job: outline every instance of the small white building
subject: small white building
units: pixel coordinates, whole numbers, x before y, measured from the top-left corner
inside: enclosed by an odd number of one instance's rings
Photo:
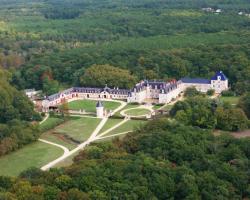
[[[25,89],[24,92],[26,95],[27,96],[31,99],[37,95],[40,91],[36,91],[35,89]]]
[[[103,118],[105,113],[104,108],[104,107],[101,101],[98,101],[96,105],[96,116],[99,118]]]
[[[222,10],[220,9],[216,9],[215,12],[216,13],[218,14],[222,12]]]

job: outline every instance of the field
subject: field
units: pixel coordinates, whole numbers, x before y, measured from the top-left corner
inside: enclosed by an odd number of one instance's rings
[[[30,145],[28,145],[21,149],[8,155],[4,156],[0,158],[0,175],[5,175],[16,176],[21,172],[31,167],[41,167],[51,161],[63,154],[63,152],[60,148],[47,144],[41,142],[37,142]]]
[[[137,108],[135,109],[128,110],[124,113],[131,116],[138,116],[150,114],[150,110],[142,108]]]
[[[97,101],[89,100],[75,100],[77,101],[73,101],[68,103],[69,109],[76,110],[83,109],[87,112],[96,112],[96,105]],[[106,101],[104,101],[103,104],[105,108],[105,109],[110,110],[115,110],[118,106],[119,108],[120,103],[116,102]]]
[[[40,136],[40,138],[54,143],[62,145],[66,147],[70,150],[71,150],[77,146],[77,144],[72,141],[71,141],[66,138],[61,134],[56,134],[52,131],[54,130],[49,130],[51,131],[48,131],[44,133]]]
[[[232,105],[236,105],[238,103],[239,99],[239,97],[220,97],[219,99],[224,102],[227,103],[231,104]]]
[[[101,120],[97,118],[82,117],[82,118],[74,120],[70,120],[62,125],[55,128],[54,131],[56,133],[65,135],[79,142],[82,142],[88,139],[91,134],[95,129]]]
[[[112,135],[121,133],[135,130],[138,127],[146,123],[146,121],[136,120],[130,120],[127,122],[115,129],[103,136],[105,136]]]
[[[111,128],[122,121],[122,119],[115,119],[109,118],[108,120],[99,133],[101,133]]]
[[[39,126],[42,133],[43,132],[44,132],[48,130],[52,129],[58,125],[64,122],[64,120],[59,118],[53,117],[49,117],[46,121]]]

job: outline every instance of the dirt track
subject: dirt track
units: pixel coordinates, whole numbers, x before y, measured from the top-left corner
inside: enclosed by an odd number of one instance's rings
[[[244,130],[246,131],[236,132],[231,133],[231,135],[235,137],[236,138],[241,138],[250,137],[250,130]]]

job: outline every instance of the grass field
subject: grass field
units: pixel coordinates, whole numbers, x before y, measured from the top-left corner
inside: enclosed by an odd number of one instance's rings
[[[124,120],[122,119],[115,119],[109,118],[108,120],[99,133],[100,134],[105,131],[111,128],[122,121]]]
[[[98,102],[91,100],[75,100],[77,101],[73,101],[68,103],[69,109],[76,110],[83,109],[87,112],[96,112],[96,103]],[[109,110],[113,110],[120,106],[120,103],[117,102],[105,101],[104,100],[103,104],[105,108],[105,109]]]
[[[115,116],[123,117],[122,116],[120,113],[122,110],[130,109],[131,108],[135,108],[139,106],[141,105],[139,105],[128,103],[123,109],[118,112],[115,113]]]
[[[3,175],[16,176],[21,172],[31,167],[41,167],[51,161],[63,154],[63,150],[57,147],[47,144],[40,142],[35,142],[35,143],[28,145],[17,151],[7,155],[0,158],[0,175]]]
[[[135,108],[137,109],[132,109],[125,112],[125,114],[133,116],[138,116],[150,114],[150,110],[142,108]]]
[[[74,120],[70,120],[64,124],[55,128],[54,132],[66,135],[80,142],[82,142],[88,139],[91,134],[95,129],[100,122],[101,120],[97,118],[82,117],[82,118]]]
[[[233,97],[220,97],[219,99],[224,102],[228,103],[232,105],[236,105],[238,102],[240,97],[236,97],[232,96]]]
[[[144,124],[146,123],[146,121],[136,120],[129,120],[129,121],[123,124],[110,132],[105,135],[103,136],[105,136],[121,133],[129,131],[133,131],[134,130],[138,127],[139,127]]]
[[[58,125],[64,122],[64,120],[59,118],[53,117],[49,117],[46,121],[39,126],[41,131],[44,132],[48,130],[52,129]]]
[[[70,150],[71,150],[77,146],[78,145],[70,141],[64,140],[60,137],[57,137],[57,135],[53,134],[53,131],[49,131],[44,133],[39,137],[42,139],[58,144],[62,145],[66,147]]]

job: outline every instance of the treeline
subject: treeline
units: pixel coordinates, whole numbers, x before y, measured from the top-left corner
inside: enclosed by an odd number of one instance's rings
[[[13,87],[9,84],[10,78],[10,74],[0,68],[0,130],[0,156],[4,155],[21,147],[26,144],[30,143],[38,138],[39,134],[39,131],[36,125],[32,125],[31,122],[32,121],[40,120],[40,115],[34,111],[34,107],[32,102],[27,98],[23,92],[18,91]]]
[[[235,139],[227,135],[223,135],[216,137],[212,135],[209,131],[182,125],[170,122],[166,119],[162,119],[153,121],[137,131],[126,136],[123,141],[116,140],[112,143],[100,143],[89,147],[75,158],[75,162],[72,166],[62,169],[55,169],[45,172],[35,169],[31,169],[21,173],[19,177],[15,179],[6,177],[0,177],[0,186],[1,190],[0,195],[3,199],[18,199],[22,200],[31,199],[61,200],[65,199],[74,200],[101,199],[186,199],[245,199],[250,198],[248,165],[250,157],[249,151],[250,139]]]
[[[215,100],[209,99],[200,95],[196,93],[196,95],[187,98],[186,100],[177,102],[170,111],[170,115],[180,122],[185,124],[207,129],[214,129],[216,128],[221,130],[230,131],[239,131],[247,129],[250,127],[250,122],[247,116],[249,113],[249,107],[250,103],[249,94],[241,98],[240,103],[237,107],[232,107],[230,104],[221,102],[219,100]]]
[[[66,83],[72,85],[79,85],[81,77],[87,68],[95,64],[103,65],[108,63],[113,66],[127,69],[135,76],[137,80],[148,78],[149,79],[170,79],[174,78],[178,79],[186,76],[193,77],[198,77],[211,78],[215,72],[221,70],[226,74],[229,79],[229,83],[233,90],[238,94],[242,94],[250,90],[250,76],[249,72],[250,68],[250,49],[248,44],[236,45],[220,45],[204,46],[202,45],[191,48],[182,48],[169,50],[145,48],[146,49],[124,49],[116,46],[108,48],[102,48],[76,49],[59,53],[36,57],[31,62],[21,69],[21,73],[16,74],[14,83],[20,87],[29,87],[42,88],[41,81],[41,71],[49,71],[54,78],[60,82]],[[117,76],[117,81],[125,81],[118,78]]]

